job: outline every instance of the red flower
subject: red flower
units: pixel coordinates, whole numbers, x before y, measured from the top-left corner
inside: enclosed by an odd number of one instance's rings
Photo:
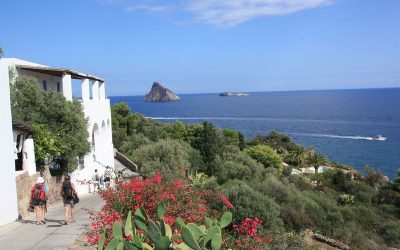
[[[220,198],[223,204],[227,206],[229,208],[233,209],[234,207],[230,201],[225,197],[227,196],[222,195],[224,194],[218,193],[218,195]]]
[[[173,184],[175,188],[179,189],[183,189],[184,188],[182,184],[182,180],[180,179],[179,179],[175,181],[174,180]]]
[[[198,210],[200,212],[205,213],[206,212],[206,208],[204,206],[200,206]]]
[[[175,223],[176,218],[171,216],[164,216],[164,218],[163,218],[166,224],[167,224],[171,226]]]

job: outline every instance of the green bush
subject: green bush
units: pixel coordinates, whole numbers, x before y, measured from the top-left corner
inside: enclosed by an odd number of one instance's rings
[[[263,225],[266,229],[273,230],[282,230],[283,223],[279,216],[279,205],[272,199],[264,195],[248,186],[245,182],[237,180],[233,180],[226,183],[219,188],[225,196],[231,201],[234,207],[233,211],[234,217],[236,222],[240,222],[249,217],[255,217],[263,219]]]
[[[389,222],[385,224],[382,229],[383,233],[383,237],[388,245],[395,246],[397,246],[397,248],[400,244],[400,224],[398,223],[393,222]]]
[[[267,168],[271,167],[274,168],[278,169],[278,174],[281,175],[283,166],[282,165],[282,159],[277,153],[277,152],[270,147],[265,145],[259,145],[251,147],[250,147],[244,150],[251,157],[257,161],[261,163]]]
[[[130,156],[133,161],[138,165],[141,175],[145,176],[149,176],[159,172],[163,173],[167,177],[176,176],[180,176],[185,173],[181,172],[183,168],[191,168],[190,156],[193,150],[188,143],[181,141],[173,140],[169,139],[167,140],[161,140],[152,144],[144,145],[133,151]]]
[[[231,179],[248,180],[256,178],[262,178],[263,174],[263,166],[259,163],[254,160],[245,153],[239,150],[239,148],[235,146],[225,146],[222,155],[217,156],[215,161],[216,169],[216,176],[219,183],[223,183]]]

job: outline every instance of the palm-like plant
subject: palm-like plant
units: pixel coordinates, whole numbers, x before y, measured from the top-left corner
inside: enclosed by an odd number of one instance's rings
[[[310,151],[309,149],[307,160],[307,165],[311,167],[314,167],[316,175],[318,173],[318,169],[320,165],[324,164],[328,161],[327,160],[324,155],[320,154],[321,153],[316,153],[312,148]]]
[[[304,161],[305,162],[307,154],[306,154],[307,152],[305,148],[300,146],[299,146],[291,153],[291,157],[295,163],[299,166],[303,165]]]

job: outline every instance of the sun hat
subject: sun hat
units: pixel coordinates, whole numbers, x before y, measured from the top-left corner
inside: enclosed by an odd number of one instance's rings
[[[45,182],[44,181],[43,177],[38,177],[36,183],[36,184],[40,184]]]

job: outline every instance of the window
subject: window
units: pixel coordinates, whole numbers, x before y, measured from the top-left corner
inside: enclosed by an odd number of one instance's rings
[[[47,83],[44,79],[42,83],[43,83],[43,90],[47,91]]]
[[[60,82],[57,82],[57,92],[60,92],[61,90]]]

